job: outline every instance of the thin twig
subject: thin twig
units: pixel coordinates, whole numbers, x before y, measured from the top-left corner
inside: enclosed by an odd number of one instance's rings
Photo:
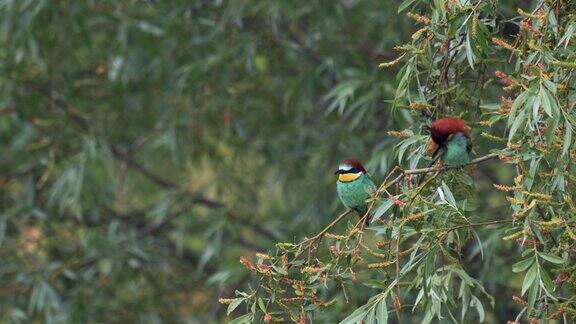
[[[475,223],[470,223],[457,226],[449,228],[441,229],[437,229],[439,230],[443,230],[452,231],[463,228],[470,227],[474,227],[491,225],[498,224],[510,223],[514,222],[514,219],[507,219],[503,220],[498,220],[485,222]]]
[[[444,167],[437,168],[439,167],[433,167],[417,169],[407,170],[403,173],[406,175],[409,175],[427,173],[442,171],[459,168],[462,166],[444,166]],[[498,157],[498,154],[494,153],[491,153],[484,156],[475,159],[469,162],[467,165],[471,165],[478,164],[491,159]]]
[[[526,305],[525,307],[522,308],[522,309],[515,319],[514,324],[520,324],[520,321],[525,313],[526,313],[527,309]]]
[[[350,213],[352,212],[352,210],[348,210],[341,214],[333,221],[320,232],[314,236],[305,240],[304,241],[299,244],[301,245],[311,242],[313,244],[320,240],[325,234],[341,220]]]

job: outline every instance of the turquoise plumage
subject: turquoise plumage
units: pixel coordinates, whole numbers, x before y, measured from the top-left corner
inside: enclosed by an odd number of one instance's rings
[[[451,136],[451,138],[447,141],[446,146],[446,151],[443,159],[443,163],[447,166],[463,166],[469,163],[469,156],[470,144],[468,139],[464,133],[460,132]]]
[[[337,189],[338,195],[345,206],[350,209],[357,209],[365,206],[366,202],[377,189],[377,188],[373,181],[366,174],[362,174],[355,180],[349,182],[345,182],[337,181]]]
[[[373,194],[377,191],[377,187],[367,174],[365,169],[360,162],[353,160],[344,160],[341,164],[336,172],[338,176],[337,187],[337,193],[344,206],[350,209],[357,211],[362,218],[367,210],[367,200],[371,198]]]
[[[455,117],[444,117],[433,122],[430,127],[430,135],[431,139],[428,151],[433,157],[439,152],[442,156],[443,165],[457,167],[468,165],[470,159],[469,154],[473,145],[470,140],[470,129],[462,119]]]

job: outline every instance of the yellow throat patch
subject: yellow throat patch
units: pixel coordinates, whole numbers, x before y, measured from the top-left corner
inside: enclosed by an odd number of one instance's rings
[[[339,181],[344,182],[349,182],[353,181],[357,179],[361,176],[362,172],[357,172],[359,173],[349,173],[339,174],[338,179]]]

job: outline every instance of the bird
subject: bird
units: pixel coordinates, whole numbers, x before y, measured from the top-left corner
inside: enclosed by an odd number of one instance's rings
[[[352,159],[345,159],[340,164],[335,173],[338,177],[337,182],[337,192],[341,201],[346,208],[356,211],[361,219],[366,213],[368,208],[367,201],[378,189],[367,173],[367,171],[359,161]],[[365,222],[368,223],[368,218]]]
[[[442,156],[442,161],[445,166],[460,167],[469,163],[469,154],[472,148],[472,145],[469,134],[469,128],[462,119],[454,117],[446,117],[435,120],[430,127],[430,138],[427,153],[433,157]]]

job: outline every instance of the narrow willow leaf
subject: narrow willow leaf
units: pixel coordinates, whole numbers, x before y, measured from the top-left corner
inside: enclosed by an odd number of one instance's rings
[[[463,323],[467,312],[470,305],[470,290],[467,284],[461,283],[459,295],[462,301],[461,304],[461,314],[460,321]]]
[[[376,308],[376,319],[378,324],[384,324],[388,323],[388,312],[386,302],[386,298],[384,297],[378,304]]]
[[[451,205],[456,208],[457,208],[456,202],[452,193],[450,189],[446,184],[445,182],[442,182],[442,190],[444,194],[446,201]]]
[[[364,322],[366,324],[376,324],[376,320],[375,315],[376,310],[375,309],[371,309],[368,313]]]
[[[511,128],[510,129],[508,140],[510,142],[513,138],[515,134],[522,125],[524,124],[526,115],[524,110],[520,112],[518,116],[514,121]]]
[[[472,302],[474,307],[475,307],[479,317],[479,321],[482,322],[484,321],[485,315],[485,311],[483,306],[481,302],[476,296],[472,295]]]
[[[371,223],[375,221],[386,213],[393,205],[392,201],[390,199],[386,199],[385,201],[380,204],[376,210],[375,210],[371,219]]]
[[[425,138],[425,136],[413,136],[413,137],[405,139],[397,145],[398,149],[397,151],[398,153],[398,162],[401,163],[404,155],[409,146]]]
[[[566,44],[564,45],[565,49],[567,47],[569,43],[571,38],[576,30],[576,22],[573,22],[567,27],[565,32],[561,39],[558,42],[558,46],[562,45],[560,44]]]
[[[564,259],[561,258],[557,256],[551,255],[543,252],[539,252],[538,255],[544,259],[552,263],[558,264],[562,264],[565,262]]]
[[[533,308],[538,294],[539,286],[538,284],[535,284],[531,286],[528,296],[528,298],[527,303],[528,301],[527,309],[527,313],[530,314]]]
[[[525,271],[534,263],[535,259],[536,258],[532,257],[518,262],[513,265],[512,266],[512,271],[516,273],[524,272]]]
[[[366,305],[364,305],[355,310],[353,313],[341,321],[339,324],[356,324],[360,322],[367,316],[368,312]]]
[[[266,308],[264,302],[262,298],[258,298],[258,304],[259,308],[263,311],[262,312],[266,313]]]
[[[227,315],[230,315],[241,303],[245,301],[245,298],[235,298],[232,303],[230,303],[227,309]]]
[[[465,44],[466,52],[466,56],[468,63],[472,69],[473,71],[474,69],[474,65],[476,58],[476,57],[473,51],[470,38],[470,34],[468,32],[467,37]]]
[[[552,293],[554,291],[555,287],[555,286],[551,278],[546,269],[541,269],[540,272],[541,283],[543,286],[548,292],[548,293]]]
[[[553,117],[552,99],[549,94],[547,90],[542,86],[541,85],[540,90],[539,98],[546,113],[549,117]]]
[[[522,285],[521,295],[524,295],[528,288],[534,284],[536,280],[536,277],[538,273],[538,268],[536,263],[534,263],[529,269],[526,274]]]
[[[551,93],[555,95],[557,91],[557,87],[555,83],[544,78],[542,78],[542,81],[544,85]]]
[[[555,115],[547,122],[547,126],[545,135],[546,143],[549,144],[553,143],[556,137],[556,133],[560,119],[559,115]]]
[[[414,303],[412,310],[413,313],[415,309],[418,305],[424,296],[425,292],[425,290],[423,287],[419,292]]]
[[[565,157],[569,151],[572,140],[572,134],[573,130],[571,125],[569,121],[565,120],[564,134],[563,145],[562,153],[562,157]]]
[[[246,314],[241,316],[240,316],[229,322],[229,324],[242,324],[251,323],[253,319],[253,315],[251,314]]]
[[[523,106],[527,100],[530,95],[531,95],[529,91],[524,91],[526,92],[521,93],[514,101],[511,107],[510,114],[509,112],[508,126],[510,127],[513,123],[515,119],[516,114],[519,108]]]
[[[398,9],[398,13],[400,13],[412,5],[417,0],[405,0],[400,4]]]
[[[532,118],[534,121],[538,120],[539,114],[539,109],[541,105],[541,99],[538,95],[537,97],[534,97],[534,99],[532,102]]]

